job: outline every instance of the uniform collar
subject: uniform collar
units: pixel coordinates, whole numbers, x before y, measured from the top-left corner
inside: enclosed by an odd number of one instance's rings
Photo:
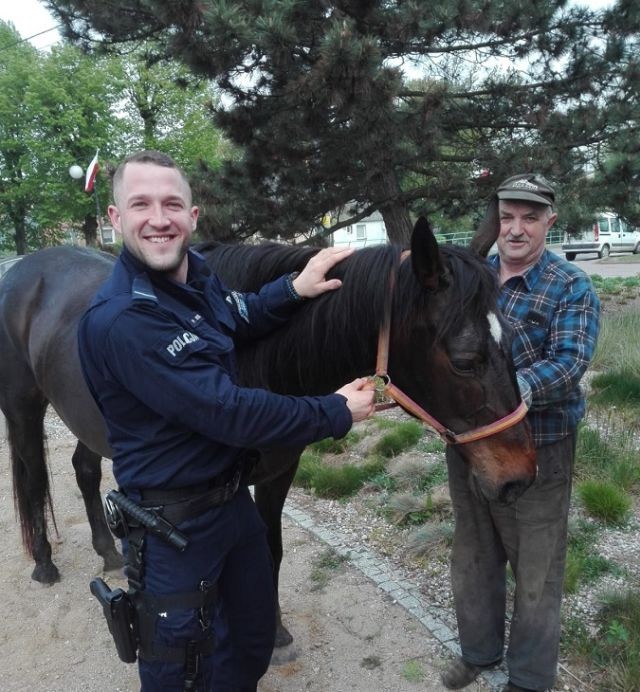
[[[155,283],[176,286],[186,286],[167,277],[164,272],[153,270],[135,256],[124,246],[119,257],[129,272],[136,274],[144,273]],[[211,274],[203,256],[195,250],[189,249],[187,254],[188,258],[188,271],[186,287],[192,286],[201,290],[200,286],[202,281]]]

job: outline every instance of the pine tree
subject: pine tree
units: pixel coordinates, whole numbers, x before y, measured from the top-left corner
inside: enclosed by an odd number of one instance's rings
[[[183,61],[195,72],[215,80],[225,99],[215,113],[215,122],[244,153],[215,172],[202,166],[196,192],[205,205],[217,209],[210,233],[246,236],[258,231],[267,236],[289,236],[317,225],[328,210],[347,209],[349,224],[379,208],[392,240],[405,241],[410,231],[410,213],[438,213],[455,218],[483,206],[499,179],[518,171],[538,170],[558,184],[569,219],[587,215],[592,207],[623,206],[629,217],[637,212],[640,177],[638,123],[640,76],[638,33],[640,17],[637,0],[619,0],[612,9],[595,12],[560,0],[396,0],[111,0],[49,0],[66,27],[66,35],[88,47],[95,45],[97,31],[105,48],[117,51],[125,41],[157,41],[163,56]],[[406,67],[421,79],[409,83]]]

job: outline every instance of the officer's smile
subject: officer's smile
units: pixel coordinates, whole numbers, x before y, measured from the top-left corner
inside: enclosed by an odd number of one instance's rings
[[[161,236],[154,236],[146,237],[145,239],[153,243],[159,244],[167,242],[176,238],[178,236],[172,235],[165,235]]]

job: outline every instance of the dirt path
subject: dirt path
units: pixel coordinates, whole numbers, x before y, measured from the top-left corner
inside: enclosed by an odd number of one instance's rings
[[[90,578],[101,573],[101,562],[91,548],[89,528],[70,460],[74,442],[60,422],[49,423],[49,446],[54,504],[60,537],[54,544],[54,559],[62,574],[62,581],[48,588],[29,579],[33,565],[23,552],[14,515],[7,443],[0,434],[0,581],[4,608],[0,626],[0,692],[131,692],[138,689],[135,667],[119,663],[99,608],[87,589]],[[260,692],[408,692],[443,689],[437,675],[449,654],[414,618],[350,564],[344,561],[320,574],[327,582],[319,588],[318,567],[328,547],[290,520],[285,520],[282,586],[284,616],[295,637],[296,660],[272,667],[260,683]],[[113,486],[106,461],[104,489]],[[108,574],[111,587],[125,583]],[[467,688],[471,691],[489,688],[480,684]]]

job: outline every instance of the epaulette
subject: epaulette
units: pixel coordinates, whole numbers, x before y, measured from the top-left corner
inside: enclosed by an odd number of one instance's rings
[[[131,295],[133,300],[150,302],[154,304],[158,304],[158,300],[147,274],[140,274],[133,279]]]

